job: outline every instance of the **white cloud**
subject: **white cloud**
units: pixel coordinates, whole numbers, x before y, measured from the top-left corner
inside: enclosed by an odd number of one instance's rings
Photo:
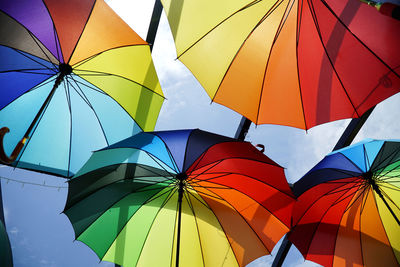
[[[17,227],[13,227],[9,230],[8,231],[9,233],[13,235],[15,235],[19,233],[19,229],[18,231]]]

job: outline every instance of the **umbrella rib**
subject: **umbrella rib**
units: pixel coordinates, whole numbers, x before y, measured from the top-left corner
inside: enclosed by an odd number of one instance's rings
[[[155,162],[166,172],[171,176],[173,177],[176,175],[172,173],[159,163],[158,161],[159,161],[163,162],[161,160],[152,154],[146,151],[142,150],[144,152],[150,156],[153,160]],[[158,160],[155,160],[156,159]]]
[[[56,74],[52,74],[44,73],[40,72],[40,70],[49,70],[46,68],[42,68],[44,69],[37,68],[39,69],[20,69],[12,70],[0,71],[0,73],[8,73],[15,72],[19,73],[34,74],[40,75],[47,76],[51,77],[55,75]],[[38,72],[35,72],[36,71]]]
[[[69,143],[68,168],[68,175],[70,172],[71,157],[72,151],[72,126],[73,124],[72,119],[72,115],[71,100],[69,83],[65,82],[67,83],[63,83],[64,87],[65,95],[66,93],[66,98],[68,106],[70,117],[70,126]]]
[[[327,48],[324,43],[322,39],[321,30],[319,26],[318,20],[313,3],[309,0],[307,0],[309,4],[310,10],[311,15],[312,13],[312,18],[314,22],[315,29],[317,30],[320,43],[324,50],[326,56],[334,73],[342,88],[356,115],[359,117],[361,116],[358,112],[356,107],[349,95],[349,94],[344,85],[341,78],[340,78],[333,61],[328,53]]]
[[[298,221],[294,224],[298,224],[299,221],[302,220],[305,215],[308,211],[309,210],[315,205],[320,198],[319,198],[315,200],[308,206],[297,220]],[[337,190],[341,187],[347,186],[346,185],[347,183],[342,182],[341,185],[335,188],[332,189],[321,195],[324,196],[331,193],[333,191]],[[306,191],[302,193],[304,194]],[[301,196],[302,195],[298,196],[301,197]],[[316,186],[318,186],[317,184]]]
[[[263,86],[266,80],[267,72],[269,65],[271,57],[272,51],[274,48],[279,35],[286,21],[291,9],[292,9],[294,2],[293,0],[292,4],[289,0],[287,7],[286,5],[285,12],[286,16],[282,16],[280,20],[279,25],[276,32],[268,54],[268,58],[266,63],[265,66],[263,78],[261,86],[261,90],[259,98],[257,111],[256,122],[258,122],[261,106],[262,97],[264,90],[263,91]],[[282,0],[278,3],[277,1],[274,5],[270,10],[262,19],[256,26],[252,31],[247,38],[251,35],[260,24],[279,6],[282,4],[283,0]],[[290,6],[288,5],[293,4]]]
[[[69,64],[73,54],[74,54],[79,42],[80,42],[82,36],[85,31],[86,27],[91,16],[94,9],[94,7],[96,3],[96,1],[94,1],[90,11],[88,14],[88,16],[83,28],[76,42],[75,41],[75,45],[71,52],[67,63]]]
[[[52,22],[53,28],[54,43],[56,48],[57,54],[57,58],[62,58],[63,60],[63,54],[61,50],[61,44],[59,43],[57,30],[56,30],[54,22],[52,17],[50,11],[44,1],[42,0],[47,10]]]
[[[264,1],[262,0],[253,0],[253,1],[238,9],[238,10],[231,14],[220,22],[218,23],[202,36],[187,48],[179,55],[177,55],[177,59],[178,59],[198,43],[215,29],[221,25],[235,15],[240,12],[258,3]]]
[[[224,176],[231,175],[232,174],[245,177],[255,181],[259,182],[276,190],[283,193],[284,194],[292,198],[293,198],[293,195],[289,194],[288,193],[281,190],[274,185],[271,184],[266,182],[266,181],[259,180],[258,178],[243,174],[239,173],[235,173],[231,172],[233,173],[226,173],[228,174]],[[210,180],[215,178],[210,178],[211,179],[204,179],[205,182]],[[216,173],[210,172],[206,174],[218,174]],[[212,182],[215,184],[219,184],[221,183]],[[202,179],[197,179],[202,181],[203,181]],[[216,178],[220,178],[218,177],[214,177]],[[223,176],[219,176],[222,177],[224,177]],[[202,173],[203,174],[206,172]]]
[[[172,196],[172,191],[166,191],[168,192],[164,192],[163,195],[166,193],[170,193],[170,194],[163,202],[160,206],[157,212],[152,221],[152,223],[146,235],[146,238],[145,238],[139,255],[141,255],[143,248],[147,239],[148,235],[155,220],[161,210],[165,205],[167,203],[166,200],[171,194]],[[126,219],[126,221],[124,225],[123,225],[118,233],[111,243],[108,247],[106,251],[103,255],[101,259],[102,260],[103,258],[108,252],[112,246],[115,241],[119,236],[122,232],[123,230],[131,219],[136,213],[141,208],[139,208],[131,215],[129,219]],[[149,202],[146,202],[142,204],[141,207],[146,204]],[[155,195],[161,191],[162,190],[158,191]],[[154,198],[153,200],[157,199],[158,198]],[[90,227],[89,225],[88,229]]]
[[[54,75],[55,74],[58,72],[58,68],[54,63],[49,60],[48,62],[52,64],[54,68],[50,68],[44,64],[37,60],[31,57],[30,56],[34,56],[34,55],[31,54],[26,52],[22,52],[22,51],[15,48],[10,47],[8,47],[24,57],[32,61],[48,70],[54,71]]]
[[[107,146],[109,146],[109,142],[107,138],[105,130],[103,126],[97,113],[84,92],[72,75],[68,78],[71,78],[74,82],[77,88],[75,88],[75,86],[71,84],[71,86],[78,94],[86,104],[87,104],[94,114],[100,127],[102,131],[102,133],[106,142]],[[79,91],[77,89],[78,87]]]
[[[38,47],[46,57],[48,62],[50,62],[56,70],[58,67],[58,66],[52,62],[52,61],[45,51],[43,50],[41,45],[39,44],[39,40],[38,40],[34,37],[33,33],[31,33],[28,29],[24,28],[28,31],[28,33],[31,37]],[[51,51],[48,50],[50,54],[54,56],[51,52]],[[43,47],[46,47],[43,45],[42,43]],[[28,54],[30,54],[29,52]]]
[[[369,188],[366,184],[360,186],[360,190],[358,190],[358,191],[354,193],[357,194],[357,197],[351,202],[350,203],[346,208],[344,212],[344,213],[348,211],[354,204],[355,206],[355,204],[360,198],[364,196],[364,194]]]
[[[231,187],[225,189],[228,189],[229,189],[237,192],[241,194],[245,195],[249,198],[251,199],[273,216],[280,221],[280,219],[276,216],[274,215],[272,211],[271,211],[265,206],[257,200],[255,199],[251,196],[238,190],[238,189]],[[204,186],[199,185],[197,187],[205,189],[209,188],[213,188],[214,187]],[[201,194],[207,195],[208,196],[208,194],[202,192]],[[226,188],[214,188],[217,189],[224,189]],[[293,199],[295,198],[293,196],[289,196]],[[282,193],[284,192],[277,190]],[[214,196],[210,196],[211,198],[212,197]]]
[[[393,163],[394,163],[393,160],[400,152],[399,150],[396,150],[391,153],[388,154],[385,158],[381,159],[380,158],[380,162],[388,161],[390,162],[385,165],[389,165]],[[379,156],[381,152],[382,154],[385,146],[386,146],[386,142],[385,142],[380,149],[380,152],[379,150],[378,154]],[[381,175],[381,174],[385,169],[386,168],[381,168],[381,172],[376,172],[377,176]],[[376,158],[375,161],[377,160]]]
[[[189,190],[186,190],[186,193],[188,193],[183,195],[188,203],[188,205],[191,210],[193,214],[194,219],[197,231],[197,235],[199,240],[200,245],[200,249],[202,258],[203,266],[205,266],[204,254],[203,249],[202,242],[200,234],[200,232],[197,219],[196,213],[194,209],[194,207],[190,198],[188,195],[189,194]],[[192,195],[194,195],[193,193]],[[177,265],[176,267],[178,267]]]
[[[400,75],[398,74],[382,59],[371,49],[354,34],[347,26],[336,14],[326,2],[325,0],[321,0],[321,1],[330,12],[341,24],[356,40],[361,44],[372,54],[384,65],[396,76],[400,79]]]
[[[87,72],[91,74],[84,74],[82,73],[78,75],[82,77],[87,76],[100,76],[102,77],[111,76],[123,79],[131,82],[140,86],[145,89],[162,98],[165,99],[165,97],[157,92],[156,92],[144,85],[140,83],[120,75],[104,72],[97,71],[87,70],[78,69],[74,68],[76,71]]]
[[[315,235],[316,235],[317,230],[320,225],[322,220],[328,212],[332,205],[330,205],[324,212],[322,215],[321,219],[318,220],[317,225],[314,230],[311,236],[310,243],[308,244],[306,254],[308,254],[310,247]],[[345,193],[344,193],[338,197],[338,199],[342,197]],[[310,206],[303,215],[302,218],[306,212],[312,207]],[[313,206],[317,201],[316,201],[311,205]]]
[[[148,46],[150,45],[148,43],[144,43],[142,44],[130,44],[113,47],[106,50],[104,50],[98,53],[81,60],[73,65],[76,68],[87,62],[100,55],[106,52],[116,49],[128,47]]]
[[[385,191],[381,190],[381,193],[395,206],[400,212],[400,208]],[[396,191],[400,191],[400,190],[396,190]],[[389,189],[391,189],[390,187]]]
[[[207,189],[208,188],[203,188],[208,191],[209,191],[214,194],[221,198],[225,203],[235,211],[236,211],[238,215],[239,215],[252,231],[256,236],[263,246],[268,253],[269,255],[271,252],[266,246],[263,241],[258,234],[253,228],[250,224],[236,208],[232,205],[224,198],[222,197],[217,193]],[[285,225],[284,223],[271,212],[266,208],[264,206],[260,205],[260,207],[262,207],[267,211],[273,216],[279,220],[279,222],[280,222]],[[243,194],[253,200],[255,200],[249,196],[245,194]],[[216,219],[217,217],[212,209],[211,210],[215,215]],[[221,226],[222,228],[222,225]],[[232,249],[233,251],[233,248]]]

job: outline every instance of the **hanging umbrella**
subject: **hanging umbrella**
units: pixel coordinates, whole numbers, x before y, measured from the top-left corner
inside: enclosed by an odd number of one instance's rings
[[[325,266],[399,266],[400,260],[400,141],[366,140],[328,155],[293,186],[294,193],[299,197],[293,209],[293,228],[288,237],[300,251],[306,259],[316,262]]]
[[[26,0],[22,1],[0,1],[0,84],[0,134],[1,148],[3,148],[2,158],[3,162],[19,167],[70,177],[77,172],[90,156],[91,152],[121,140],[143,130],[153,130],[163,100],[163,96],[151,58],[149,47],[123,20],[119,18],[103,0],[66,1],[54,0]]]
[[[280,124],[305,129],[334,120],[358,117],[381,101],[398,92],[400,87],[400,36],[398,32],[400,21],[376,12],[375,8],[355,0],[340,1],[332,0],[248,0],[194,1],[162,0],[176,45],[177,56],[192,72],[207,92],[211,99],[236,111],[257,124]]]
[[[196,129],[141,133],[96,152],[76,175],[69,182],[68,198],[64,212],[71,222],[77,239],[91,247],[101,260],[114,262],[125,267],[134,266],[243,266],[257,258],[270,253],[276,242],[287,232],[294,198],[284,176],[283,168],[268,158],[249,143]]]

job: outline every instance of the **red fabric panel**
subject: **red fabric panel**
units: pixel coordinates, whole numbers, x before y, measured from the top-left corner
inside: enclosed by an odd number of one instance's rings
[[[316,186],[302,194],[294,206],[293,211],[294,218],[292,231],[290,232],[288,237],[304,256],[306,258],[327,266],[332,265],[333,255],[336,237],[342,216],[353,195],[357,192],[358,188],[352,183],[325,183]],[[351,181],[351,179],[342,179],[347,180]]]
[[[46,5],[49,10],[56,28],[60,43],[64,59],[64,62],[68,62],[75,47],[81,35],[88,19],[93,6],[95,2],[94,0],[44,0]]]
[[[283,170],[279,167],[268,165],[264,163],[242,159],[227,159],[212,167],[206,166],[193,172],[188,179],[193,178],[214,183],[216,186],[221,185],[233,188],[247,195],[259,203],[281,220],[285,225],[290,226],[291,212],[295,199],[289,187],[283,174]]]
[[[211,147],[204,153],[188,168],[187,173],[189,173],[196,169],[198,169],[218,161],[229,158],[244,158],[262,162],[283,168],[263,154],[251,144],[247,142],[223,142],[215,145]]]

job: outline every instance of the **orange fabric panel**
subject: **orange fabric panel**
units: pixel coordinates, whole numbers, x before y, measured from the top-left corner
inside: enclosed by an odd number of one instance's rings
[[[104,1],[96,1],[94,8],[80,40],[70,60],[70,65],[73,65],[92,56],[113,48],[131,45],[147,44],[144,40],[131,29]]]
[[[259,124],[268,123],[291,126],[306,129],[304,118],[299,84],[298,73],[296,44],[297,18],[297,1],[288,1],[281,4],[281,6],[285,6],[290,12],[272,48],[265,79],[262,97],[259,117],[257,123]],[[259,28],[264,28],[269,26],[269,22],[267,18]],[[287,16],[281,15],[282,21]]]
[[[350,202],[351,206],[348,211],[344,213],[340,223],[340,227],[338,231],[334,254],[333,265],[335,267],[348,266],[359,267],[363,266],[363,262],[360,243],[360,213],[363,197],[358,197],[360,193],[356,193]]]
[[[93,0],[89,1],[75,0],[44,0],[45,3],[50,12],[53,21],[55,25],[59,41],[61,46],[64,62],[68,62],[70,57],[81,34],[85,26],[95,1]]]
[[[388,240],[383,226],[380,217],[374,197],[379,197],[378,195],[374,195],[371,190],[366,200],[365,205],[361,214],[361,236],[363,257],[364,261],[364,265],[369,266],[398,266],[398,263]]]
[[[206,188],[222,198],[235,208],[246,221],[251,226],[262,241],[267,249],[271,252],[275,245],[282,237],[282,236],[288,232],[289,228],[262,206],[254,200],[244,194],[234,190],[230,190],[225,188],[221,189],[215,187],[212,183],[198,181],[199,185]]]
[[[207,189],[191,185],[201,195],[203,199],[210,207],[213,211],[227,236],[233,251],[240,266],[244,266],[261,256],[269,254],[268,250],[264,246],[262,242],[239,213],[230,205],[226,201],[222,200],[216,195]]]

